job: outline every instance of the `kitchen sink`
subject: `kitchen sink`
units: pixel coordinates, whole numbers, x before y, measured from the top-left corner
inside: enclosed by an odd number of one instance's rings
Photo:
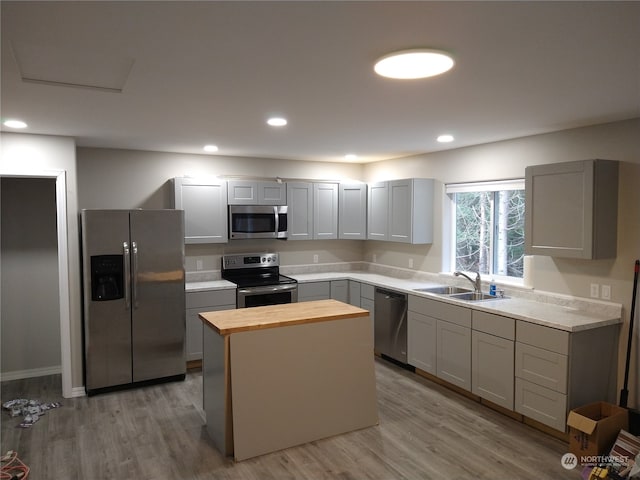
[[[493,296],[486,293],[476,292],[469,291],[468,293],[453,294],[449,297],[461,300],[476,301],[487,300],[498,299],[502,297]]]
[[[415,291],[443,295],[464,294],[469,293],[473,293],[473,291],[469,289],[453,286],[440,286],[434,287],[418,288],[413,290]]]

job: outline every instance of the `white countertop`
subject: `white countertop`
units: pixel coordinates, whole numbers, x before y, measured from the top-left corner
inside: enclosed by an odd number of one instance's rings
[[[301,283],[347,279],[357,281],[409,294],[431,298],[448,303],[464,306],[476,310],[506,316],[524,321],[571,332],[577,332],[621,323],[621,306],[606,302],[582,301],[578,307],[569,306],[572,302],[570,297],[567,297],[566,305],[551,303],[513,296],[494,300],[468,301],[451,298],[446,296],[414,291],[414,289],[441,285],[445,284],[421,280],[403,279],[369,272],[348,271],[344,272],[327,272],[292,274],[285,274]],[[186,284],[186,291],[189,292],[235,288],[235,284],[224,280],[213,280],[215,281],[191,282]]]

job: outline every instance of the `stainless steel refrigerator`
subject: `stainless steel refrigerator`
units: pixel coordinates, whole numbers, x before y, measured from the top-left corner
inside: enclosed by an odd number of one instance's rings
[[[185,348],[185,283],[184,260],[184,227],[183,210],[83,210],[81,214],[82,226],[83,297],[85,370],[85,389],[88,395],[111,389],[163,380],[184,379],[186,371]]]

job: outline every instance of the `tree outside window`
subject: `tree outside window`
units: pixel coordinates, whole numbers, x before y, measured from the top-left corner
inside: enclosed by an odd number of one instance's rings
[[[485,274],[523,278],[524,238],[524,225],[525,201],[524,188],[513,188],[513,182],[509,182],[508,189],[499,189],[506,187],[500,181],[487,184],[474,184],[464,188],[459,184],[452,188],[448,188],[455,205],[455,237],[454,242],[455,250],[455,270],[476,271]],[[479,190],[473,192],[474,187]],[[516,182],[516,187],[521,184]]]

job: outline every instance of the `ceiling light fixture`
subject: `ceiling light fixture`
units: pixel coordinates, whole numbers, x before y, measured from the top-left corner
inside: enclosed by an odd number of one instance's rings
[[[435,76],[446,72],[454,66],[454,61],[450,55],[443,51],[428,49],[412,49],[392,53],[381,57],[376,63],[374,67],[375,72],[380,75],[385,77],[399,79],[417,79]]]
[[[357,159],[359,157],[355,154],[347,154],[343,157],[347,160],[348,160],[352,161]]]
[[[444,134],[437,137],[437,141],[441,143],[448,143],[453,141],[454,139],[454,137],[452,135],[448,134]]]
[[[271,126],[277,127],[286,126],[288,122],[285,118],[279,117],[272,117],[267,120],[267,123]]]
[[[17,129],[22,129],[27,127],[26,123],[22,121],[14,119],[8,119],[10,120],[6,120],[3,124],[7,127]]]
[[[217,152],[218,150],[218,146],[210,144],[208,145],[206,145],[203,147],[204,151],[209,152]]]

